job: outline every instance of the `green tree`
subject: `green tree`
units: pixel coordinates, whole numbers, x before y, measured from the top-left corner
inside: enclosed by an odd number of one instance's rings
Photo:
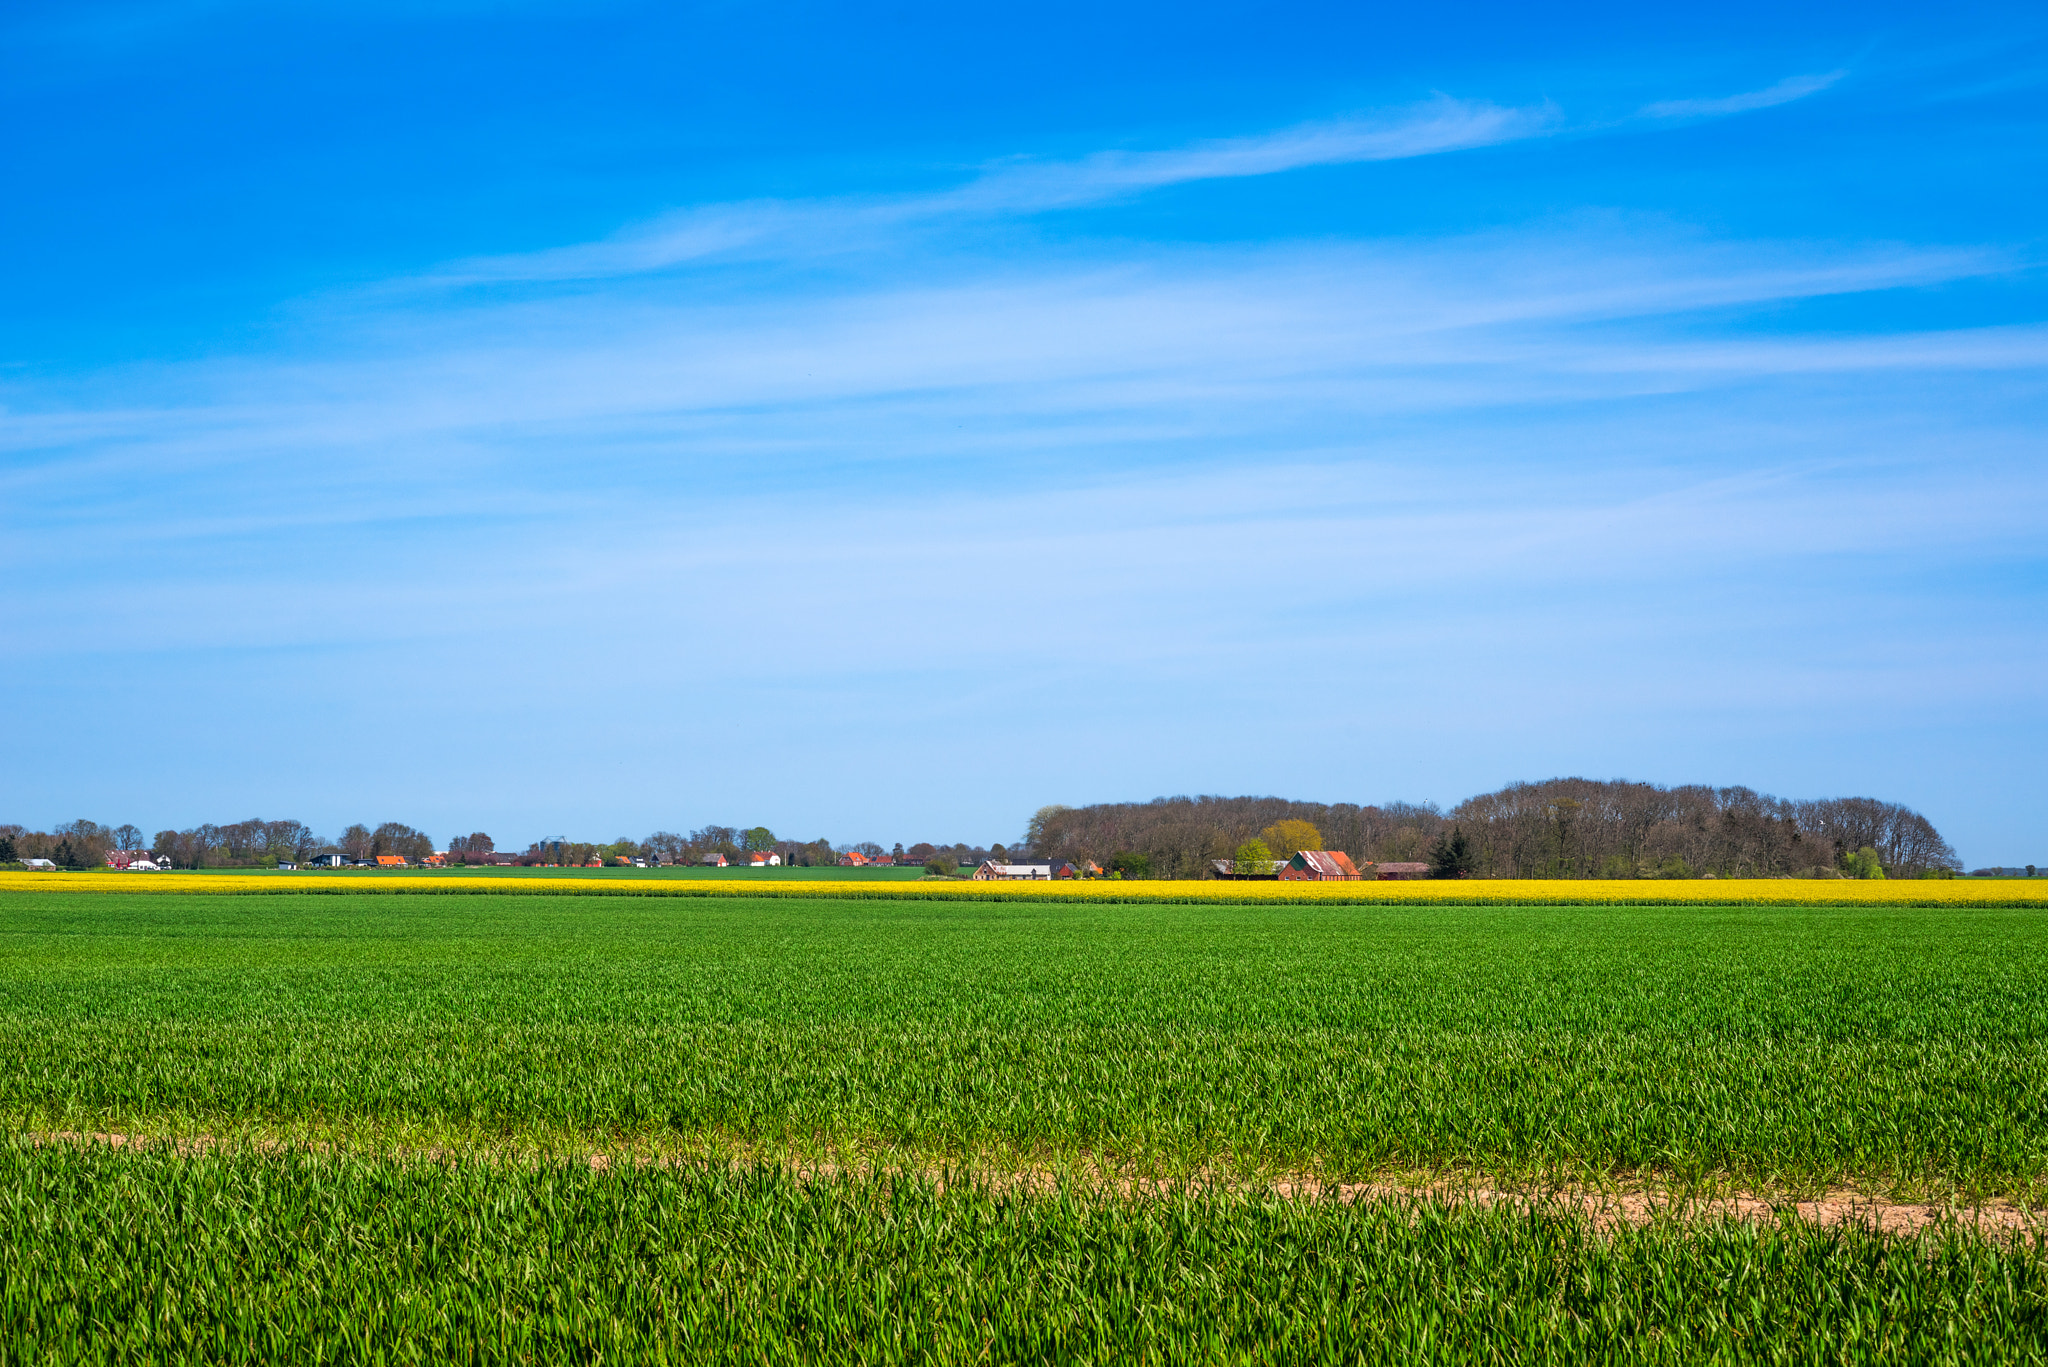
[[[924,868],[927,873],[943,877],[951,877],[956,873],[957,866],[951,859],[936,854],[925,861]]]
[[[1287,819],[1275,823],[1264,830],[1260,836],[1277,860],[1286,861],[1303,850],[1317,851],[1325,848],[1324,838],[1316,826],[1305,820]]]
[[[1263,839],[1253,838],[1238,846],[1232,864],[1232,872],[1238,875],[1269,875],[1277,870],[1272,851]]]
[[[1150,876],[1151,862],[1147,855],[1133,851],[1122,851],[1112,855],[1109,861],[1110,870],[1121,877],[1129,879],[1142,879]]]
[[[1475,866],[1475,859],[1468,839],[1459,827],[1454,827],[1450,833],[1440,835],[1429,851],[1428,860],[1433,878],[1463,878],[1471,876]]]
[[[770,830],[764,826],[758,826],[744,832],[742,837],[744,852],[765,852],[773,850],[776,844],[776,838]]]
[[[1842,859],[1842,870],[1850,877],[1862,879],[1884,879],[1886,875],[1876,851],[1872,847],[1866,846],[1852,853],[1845,854]]]
[[[105,861],[103,856],[96,862],[92,848],[83,841],[75,841],[67,835],[58,841],[51,858],[59,867],[74,870],[81,870],[95,867],[96,863]]]

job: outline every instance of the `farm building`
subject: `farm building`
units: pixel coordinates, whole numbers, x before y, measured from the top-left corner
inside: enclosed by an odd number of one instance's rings
[[[754,852],[749,855],[747,864],[751,867],[765,867],[780,866],[782,862],[780,854],[772,852]]]
[[[1347,854],[1341,851],[1300,851],[1279,868],[1277,878],[1288,881],[1336,881],[1359,880],[1362,876]]]
[[[1376,877],[1382,879],[1415,879],[1426,878],[1431,875],[1430,865],[1423,862],[1383,862],[1375,864],[1368,863],[1367,868]]]
[[[21,861],[27,869],[37,871],[55,871],[57,866],[51,860],[44,858],[29,858]]]
[[[1210,871],[1204,876],[1213,878],[1249,880],[1275,879],[1281,876],[1282,866],[1278,860],[1268,863],[1268,872],[1238,872],[1236,866],[1237,861],[1233,859],[1218,859],[1211,861]]]
[[[403,855],[390,854],[376,855],[375,864],[381,868],[403,868],[408,867],[409,861]]]
[[[716,867],[728,867],[728,860],[721,852],[704,855],[698,862],[702,865]]]
[[[978,867],[971,877],[976,880],[1048,880],[1054,877],[1053,865],[1049,863],[999,863],[993,860],[986,860]],[[1070,871],[1066,876],[1071,877],[1071,865],[1066,865]]]
[[[115,869],[126,869],[136,862],[148,860],[149,852],[142,850],[110,850],[106,857],[106,866]]]
[[[871,862],[867,856],[857,850],[841,853],[838,862],[841,867],[862,867],[867,865]]]

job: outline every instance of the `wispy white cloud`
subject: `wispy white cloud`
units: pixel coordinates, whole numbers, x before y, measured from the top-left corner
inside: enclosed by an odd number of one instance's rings
[[[544,507],[552,524],[617,523],[619,491],[659,507],[673,490],[708,508],[764,486],[831,490],[839,508],[883,504],[929,484],[1031,476],[1063,490],[1168,470],[1360,458],[1356,432],[1417,423],[1449,433],[1493,423],[1488,414],[1590,412],[1643,399],[1749,391],[1734,412],[1823,376],[1979,374],[2048,369],[2048,332],[2030,327],[1843,335],[1701,328],[1725,310],[1966,278],[2008,268],[1999,253],[1711,245],[1650,233],[1560,229],[1444,242],[1149,253],[1143,262],[1019,266],[926,286],[880,281],[858,290],[703,307],[687,288],[630,281],[566,298],[383,314],[369,339],[336,335],[328,359],[197,362],[105,377],[104,404],[13,387],[0,482],[16,524],[0,543],[0,567],[104,574],[120,561],[282,536],[314,545],[371,533],[407,541],[443,524],[519,526]],[[1426,458],[1469,463],[1452,442]]]
[[[1268,175],[1310,167],[1406,159],[1488,146],[1536,136],[1555,128],[1558,116],[1549,108],[1515,108],[1443,98],[1386,115],[1315,122],[1260,135],[1195,143],[1182,148],[1156,151],[1104,151],[1074,160],[1045,162],[1016,159],[991,166],[962,186],[930,193],[714,205],[679,211],[602,240],[536,252],[461,261],[426,277],[430,283],[455,284],[590,279],[652,271],[720,257],[831,253],[872,246],[889,235],[928,225],[1077,208],[1175,184]]]
[[[1789,77],[1763,89],[1722,97],[1680,99],[1656,102],[1645,106],[1639,116],[1654,119],[1710,118],[1744,113],[1785,104],[1826,90],[1849,74],[1845,69],[1830,72]]]
[[[1185,148],[1151,152],[1104,151],[1077,161],[1044,165],[1025,163],[993,169],[970,185],[941,198],[964,207],[1030,211],[1096,202],[1126,192],[1194,181],[1266,175],[1309,167],[1397,160],[1504,143],[1538,135],[1557,127],[1557,112],[1548,108],[1514,108],[1442,98],[1389,116],[1319,122],[1256,136],[1196,143]]]
[[[1071,160],[1046,161],[1018,158],[989,165],[965,184],[943,190],[899,195],[753,201],[692,207],[626,228],[608,238],[539,251],[458,261],[407,284],[440,286],[590,280],[658,271],[715,260],[829,256],[874,249],[937,226],[1082,208],[1173,185],[1278,174],[1314,167],[1403,160],[1511,143],[1567,131],[1572,125],[1554,105],[1511,106],[1442,97],[1418,105],[1374,115],[1319,121],[1252,136],[1204,141],[1160,151],[1108,150]],[[1646,106],[1637,117],[1659,120],[1719,117],[1783,104],[1828,88],[1846,71],[1790,77],[1766,89],[1726,97],[1664,101]]]

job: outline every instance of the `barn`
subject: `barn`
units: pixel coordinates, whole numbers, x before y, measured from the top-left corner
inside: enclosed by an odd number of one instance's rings
[[[1300,851],[1278,869],[1278,878],[1284,881],[1358,881],[1362,876],[1347,854],[1341,851]]]

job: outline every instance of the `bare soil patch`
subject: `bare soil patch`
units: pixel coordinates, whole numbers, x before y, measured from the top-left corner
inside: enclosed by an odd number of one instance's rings
[[[1855,1226],[1907,1237],[1932,1229],[1958,1228],[1986,1235],[2009,1236],[2048,1233],[2048,1213],[2005,1200],[1970,1206],[1952,1203],[1891,1201],[1850,1190],[1835,1191],[1807,1200],[1742,1193],[1702,1196],[1644,1186],[1631,1189],[1547,1188],[1502,1189],[1466,1183],[1328,1182],[1305,1177],[1261,1182],[1208,1178],[1162,1179],[1037,1169],[916,1169],[917,1175],[940,1186],[967,1182],[1045,1195],[1079,1179],[1101,1193],[1124,1199],[1162,1198],[1192,1190],[1222,1188],[1242,1192],[1268,1192],[1283,1199],[1505,1207],[1578,1215],[1602,1230],[1672,1220],[1699,1223],[1730,1220],[1769,1225],[1789,1218],[1820,1228]],[[207,1135],[171,1137],[112,1132],[56,1131],[28,1135],[37,1144],[103,1145],[117,1149],[165,1148],[180,1156],[195,1156],[229,1147],[229,1142]],[[626,1152],[596,1151],[586,1155],[590,1169],[604,1172],[616,1166],[676,1165],[689,1160]],[[785,1164],[802,1178],[826,1179],[841,1176],[880,1175],[900,1170],[871,1164]],[[232,1143],[266,1153],[335,1151],[329,1144],[263,1140]],[[464,1156],[464,1149],[409,1150],[407,1155],[442,1162]]]

